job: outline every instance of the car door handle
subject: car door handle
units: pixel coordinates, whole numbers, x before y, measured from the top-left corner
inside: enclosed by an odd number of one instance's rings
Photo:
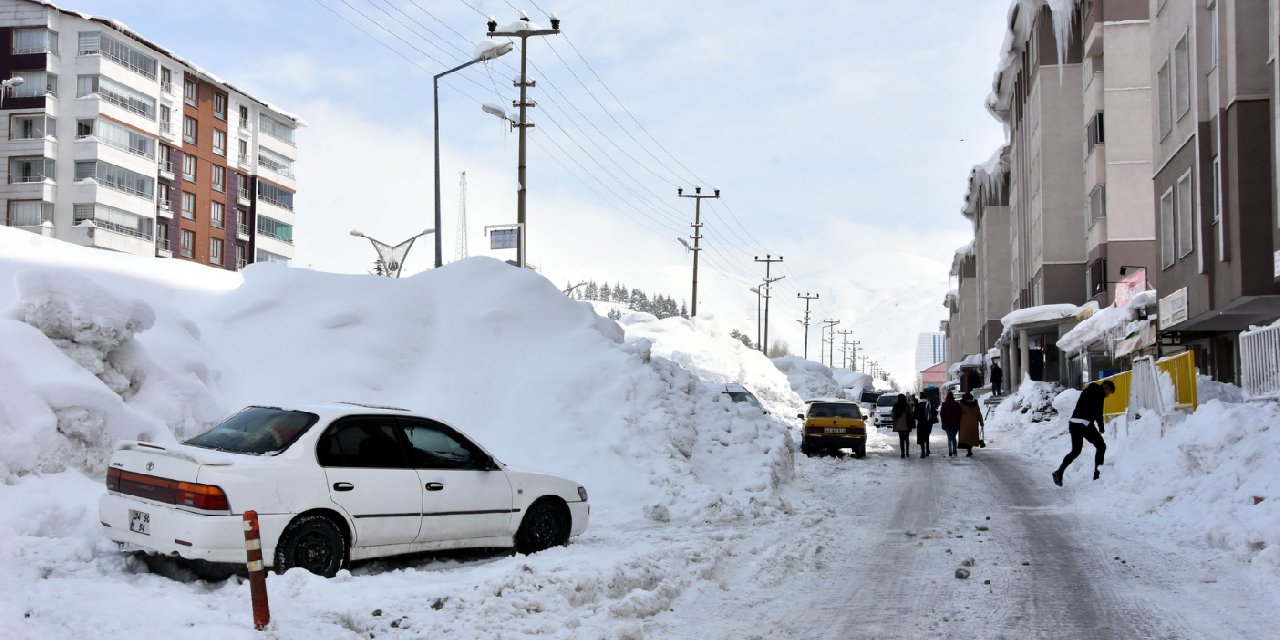
[[[444,484],[437,482],[430,482],[425,485],[425,489],[428,491],[440,491],[444,489]]]
[[[356,487],[352,484],[347,482],[339,482],[333,484],[333,489],[340,492],[351,491]]]

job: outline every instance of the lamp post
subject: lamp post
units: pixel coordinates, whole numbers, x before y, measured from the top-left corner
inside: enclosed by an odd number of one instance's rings
[[[25,79],[19,76],[16,76],[0,82],[0,108],[2,108],[4,99],[12,89],[25,83]]]
[[[527,78],[527,42],[529,37],[559,34],[560,19],[553,13],[549,16],[552,29],[540,29],[525,16],[518,21],[499,31],[496,19],[490,17],[487,23],[489,38],[500,36],[520,38],[521,61],[520,73],[515,82],[520,89],[520,99],[512,105],[519,108],[518,120],[511,125],[519,128],[518,145],[518,163],[517,222],[520,226],[521,241],[517,248],[517,266],[524,269],[526,261],[525,250],[526,242],[524,236],[527,232],[526,217],[526,130],[533,126],[526,117],[527,108],[535,105],[527,99],[527,88],[536,85]]]
[[[428,229],[394,246],[379,241],[357,230],[353,230],[349,232],[351,236],[368,239],[378,254],[378,262],[383,266],[384,274],[388,277],[398,278],[403,267],[404,260],[414,241],[421,236],[434,233],[436,229]]]
[[[441,77],[458,71],[478,62],[492,60],[511,51],[515,46],[510,42],[499,43],[488,41],[477,46],[474,58],[467,62],[433,76],[434,141],[434,229],[442,229],[441,212],[440,137],[438,84]],[[441,234],[437,233],[435,237],[435,253],[434,268],[442,267],[442,241]]]

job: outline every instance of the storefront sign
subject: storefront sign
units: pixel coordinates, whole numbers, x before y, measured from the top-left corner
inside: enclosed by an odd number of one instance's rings
[[[1185,286],[1159,301],[1159,328],[1163,330],[1187,320],[1188,316],[1187,297],[1187,290]]]
[[[1146,290],[1146,269],[1138,269],[1133,273],[1123,278],[1116,283],[1114,298],[1114,307],[1124,307],[1132,297]]]

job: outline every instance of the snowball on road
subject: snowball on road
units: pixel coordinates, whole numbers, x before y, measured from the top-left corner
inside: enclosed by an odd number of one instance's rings
[[[84,249],[6,228],[0,230],[0,542],[0,616],[8,637],[335,638],[368,637],[568,638],[1269,637],[1271,611],[1280,594],[1280,428],[1276,406],[1242,404],[1224,387],[1194,415],[1160,424],[1153,417],[1108,428],[1109,459],[1100,482],[1088,481],[1079,462],[1059,489],[1047,477],[1067,448],[1065,420],[1051,413],[1054,396],[1030,384],[990,417],[987,447],[970,459],[899,459],[888,430],[872,430],[866,460],[799,457],[794,443],[803,399],[868,384],[856,375],[793,358],[770,361],[735,340],[711,318],[657,320],[639,315],[615,323],[537,275],[478,258],[399,281],[257,265],[242,274]],[[265,635],[252,631],[248,584],[152,573],[138,557],[122,554],[102,536],[96,514],[105,461],[116,439],[182,440],[248,403],[339,399],[406,406],[458,426],[510,465],[574,477],[591,491],[593,515],[589,531],[570,545],[531,556],[422,557],[361,564],[329,581],[297,570],[268,578],[274,622]],[[770,408],[769,416],[720,394],[724,382],[744,383]]]

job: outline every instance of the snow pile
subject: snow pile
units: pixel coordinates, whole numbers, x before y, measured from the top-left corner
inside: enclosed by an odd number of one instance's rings
[[[779,371],[784,373],[795,393],[805,400],[816,398],[825,398],[842,399],[846,397],[839,382],[835,379],[832,369],[820,363],[795,356],[788,356],[773,359],[773,363]]]
[[[622,315],[619,321],[629,342],[648,340],[653,354],[672,361],[706,381],[716,384],[741,383],[773,412],[779,415],[793,415],[803,409],[803,403],[786,378],[764,355],[730,336],[730,330],[717,321],[713,314],[703,314],[691,319],[672,317],[659,320],[652,314],[619,309]],[[598,311],[602,305],[617,308],[613,303],[592,303]]]
[[[1053,383],[1032,381],[1029,377],[1025,377],[1016,391],[1008,395],[993,411],[988,419],[992,422],[1021,423],[1038,423],[1050,420],[1063,411],[1057,398],[1064,394],[1079,393],[1071,389],[1060,393],[1061,388]],[[1067,407],[1065,412],[1069,418],[1071,407]]]
[[[1066,474],[1066,488],[1077,493],[1077,503],[1091,509],[1123,514],[1151,533],[1151,539],[1172,539],[1181,545],[1218,549],[1237,562],[1280,568],[1280,476],[1274,472],[1280,465],[1280,405],[1231,403],[1211,398],[1190,415],[1178,413],[1162,419],[1152,412],[1129,423],[1123,415],[1109,423],[1105,434],[1107,453],[1101,481],[1091,481],[1093,451],[1089,445]],[[989,422],[988,429],[996,429],[1046,466],[1046,473],[1058,464],[1070,448],[1067,419],[1080,392],[1068,389],[1053,400],[1060,414],[1046,422],[1034,424],[1024,415],[1001,410]]]
[[[1079,310],[1078,306],[1070,304],[1051,304],[1015,310],[1003,316],[1001,321],[1006,334],[1014,327],[1026,324],[1057,320],[1074,316]]]
[[[874,382],[871,375],[857,371],[846,369],[837,369],[833,371],[833,377],[843,390],[845,398],[856,401],[860,399],[863,391],[874,389]]]

